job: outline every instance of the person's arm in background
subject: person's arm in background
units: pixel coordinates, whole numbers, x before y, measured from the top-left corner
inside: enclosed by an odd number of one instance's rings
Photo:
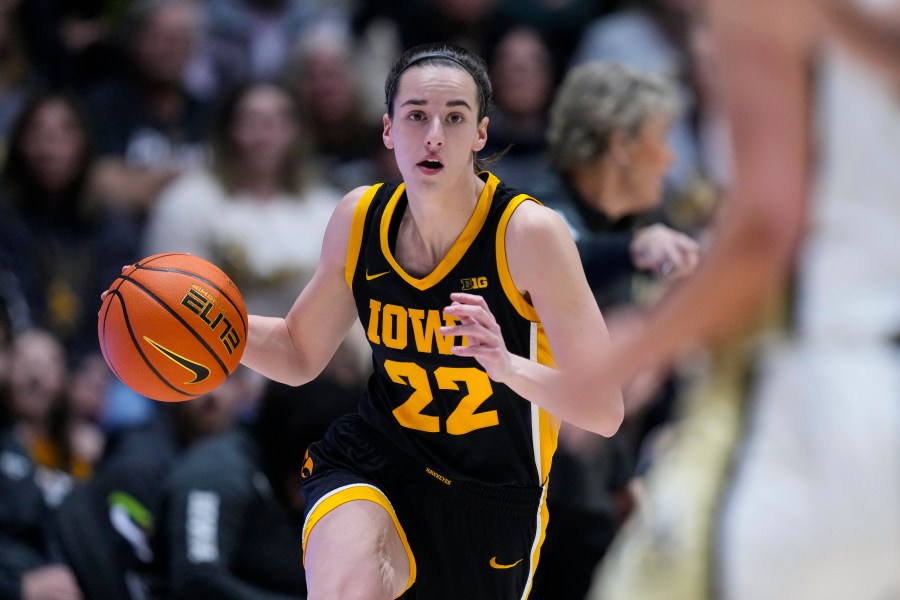
[[[810,78],[809,61],[815,26],[811,0],[757,0],[713,0],[710,4],[710,16],[734,144],[735,181],[711,245],[696,273],[675,288],[626,335],[619,339],[607,373],[628,380],[645,368],[668,363],[686,346],[716,342],[732,334],[751,321],[769,297],[787,277],[806,222],[809,159]]]
[[[900,62],[897,58],[900,54],[900,11],[895,7],[892,12],[868,10],[848,0],[823,0],[826,27],[854,51],[884,72],[895,85],[900,85]]]

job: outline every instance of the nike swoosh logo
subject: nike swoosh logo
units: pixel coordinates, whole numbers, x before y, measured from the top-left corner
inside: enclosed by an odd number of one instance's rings
[[[150,344],[162,354],[180,366],[191,372],[194,376],[194,380],[184,382],[184,384],[197,384],[207,379],[210,374],[210,370],[205,366],[190,360],[168,349],[147,337],[144,335],[144,340]]]
[[[372,280],[387,274],[391,271],[387,271],[370,275],[367,269],[365,275],[366,276],[366,280]]]
[[[514,567],[521,563],[523,559],[520,559],[514,563],[510,564],[501,564],[497,562],[497,556],[490,558],[489,564],[492,568],[497,569],[509,569]]]

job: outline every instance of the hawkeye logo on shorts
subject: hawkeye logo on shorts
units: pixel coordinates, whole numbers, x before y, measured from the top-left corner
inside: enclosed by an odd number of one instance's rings
[[[304,457],[304,463],[301,469],[300,475],[303,480],[311,476],[312,474],[314,464],[312,459],[309,454],[309,451],[307,450]]]
[[[143,339],[151,345],[162,354],[180,366],[191,372],[194,376],[194,380],[183,382],[186,384],[197,384],[207,379],[210,374],[210,370],[205,366],[180,355],[161,345],[148,337],[144,336]]]
[[[496,569],[501,570],[509,569],[514,567],[521,563],[523,559],[519,559],[519,560],[513,563],[509,564],[502,564],[497,561],[497,557],[495,556],[490,559],[489,564],[492,568]]]
[[[465,278],[461,279],[462,291],[482,289],[486,288],[488,285],[488,281],[487,277],[476,277],[474,278]]]

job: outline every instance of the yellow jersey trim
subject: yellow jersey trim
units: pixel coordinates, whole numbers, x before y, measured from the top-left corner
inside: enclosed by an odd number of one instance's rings
[[[521,599],[523,600],[529,597],[533,584],[534,578],[540,557],[540,552],[546,536],[546,530],[549,517],[549,513],[546,502],[547,496],[547,485],[544,484],[540,503],[536,517],[537,519],[537,533],[532,550],[531,557],[530,572]]]
[[[498,271],[503,289],[509,301],[523,318],[533,322],[538,322],[539,318],[534,308],[519,291],[514,283],[508,267],[505,240],[505,236],[509,220],[517,207],[525,201],[538,201],[526,195],[520,194],[511,200],[501,216],[496,233],[496,247]]]
[[[345,278],[351,290],[353,289],[352,283],[354,274],[358,263],[361,248],[366,216],[370,205],[375,194],[382,184],[380,183],[370,187],[362,196],[355,207],[353,216],[345,266]]]
[[[302,542],[303,559],[304,565],[309,535],[317,523],[332,510],[346,503],[353,501],[371,501],[382,507],[391,518],[405,550],[407,555],[410,567],[409,578],[403,593],[412,586],[416,579],[417,572],[415,558],[404,531],[388,498],[376,487],[366,484],[352,484],[334,490],[320,499],[309,512],[304,524]]]
[[[441,260],[431,273],[420,279],[408,274],[398,263],[391,252],[388,235],[395,210],[401,196],[405,189],[405,185],[401,183],[385,207],[380,226],[380,233],[381,245],[383,254],[389,263],[404,280],[417,289],[422,290],[428,289],[443,279],[459,262],[485,224],[496,188],[500,182],[492,173],[488,178],[476,204],[475,208],[468,222],[447,253]]]

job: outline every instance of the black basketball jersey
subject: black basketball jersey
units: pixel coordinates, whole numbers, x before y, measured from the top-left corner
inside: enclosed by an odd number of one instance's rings
[[[479,174],[486,184],[467,225],[446,255],[432,272],[420,278],[406,273],[393,256],[399,224],[407,204],[404,184],[381,184],[371,187],[362,197],[354,214],[346,270],[347,281],[353,292],[361,321],[373,351],[374,372],[360,410],[364,418],[390,441],[419,462],[430,475],[450,486],[457,479],[504,485],[528,486],[545,484],[557,438],[558,420],[489,377],[474,358],[454,356],[449,348],[465,341],[440,335],[438,328],[455,320],[441,311],[450,304],[450,293],[462,291],[483,296],[501,328],[506,345],[511,352],[547,364],[552,364],[548,342],[535,310],[514,286],[506,261],[504,238],[508,220],[519,203],[534,200],[507,188],[491,173]]]

